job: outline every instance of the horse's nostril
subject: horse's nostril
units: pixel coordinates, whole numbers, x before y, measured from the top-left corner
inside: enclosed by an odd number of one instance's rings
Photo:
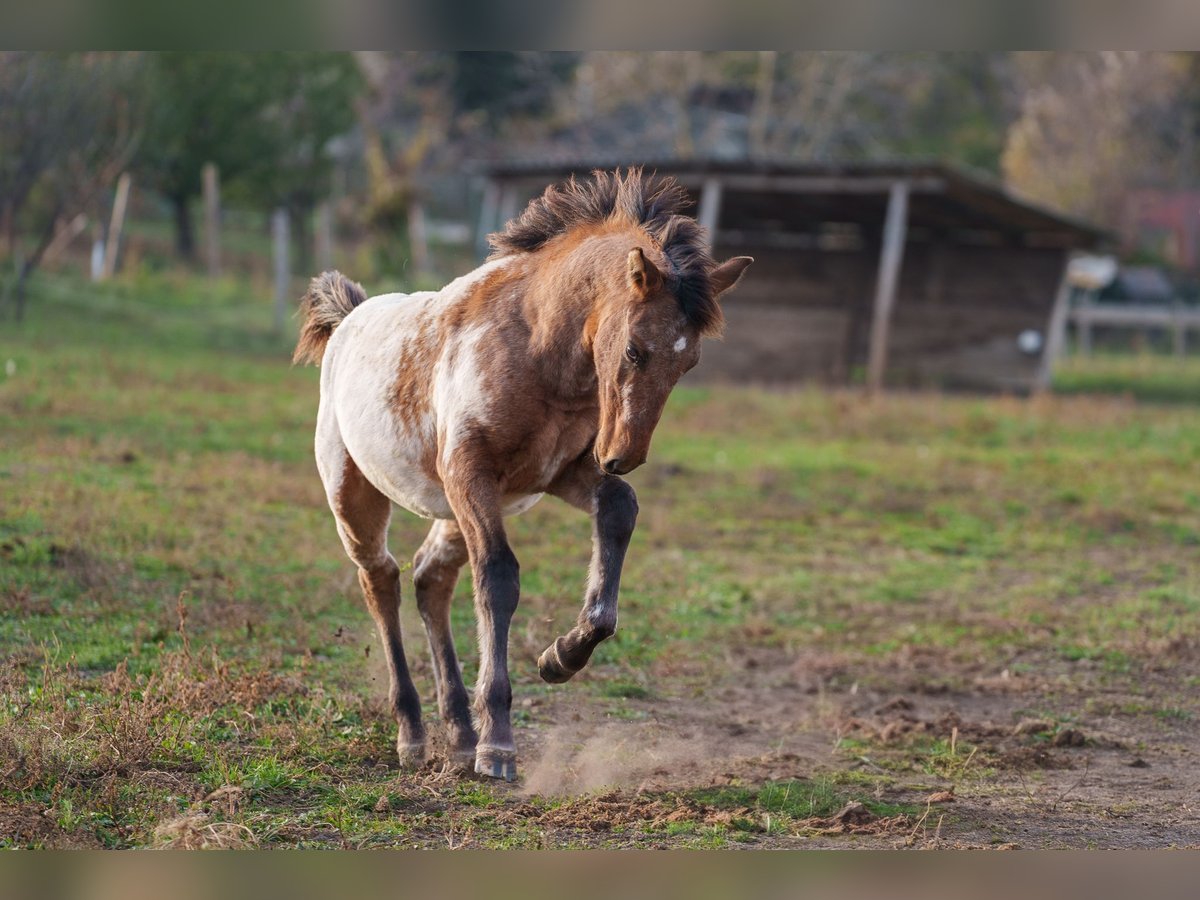
[[[603,467],[608,474],[618,474],[620,470],[622,460],[618,458],[610,458],[604,462]]]

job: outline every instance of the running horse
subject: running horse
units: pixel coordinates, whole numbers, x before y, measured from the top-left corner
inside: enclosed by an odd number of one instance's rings
[[[317,466],[341,537],[381,637],[390,676],[389,702],[399,727],[397,746],[401,765],[420,765],[426,753],[420,701],[407,668],[400,627],[400,569],[386,542],[392,502],[434,522],[412,563],[415,597],[431,649],[439,711],[448,733],[451,766],[511,781],[517,776],[507,649],[511,621],[519,601],[519,566],[505,533],[504,518],[527,510],[548,492],[592,516],[593,547],[583,608],[574,627],[551,644],[538,658],[539,675],[549,683],[565,682],[586,665],[596,646],[616,630],[619,579],[638,511],[634,490],[620,477],[644,463],[655,428],[674,384],[700,359],[700,338],[718,334],[724,321],[717,298],[736,284],[752,258],[738,256],[718,265],[709,254],[705,230],[682,212],[690,201],[675,180],[652,178],[633,168],[549,187],[501,232],[489,236],[493,251],[485,264],[436,291],[368,297],[359,285],[333,270],[314,278],[301,304],[303,322],[294,360],[320,364],[320,397],[315,440]],[[473,718],[451,634],[449,606],[461,566],[469,562],[473,573],[480,657]]]

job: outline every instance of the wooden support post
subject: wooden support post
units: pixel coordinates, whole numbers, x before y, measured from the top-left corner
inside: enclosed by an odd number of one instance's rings
[[[334,227],[333,206],[331,202],[327,200],[318,204],[315,214],[316,220],[315,249],[317,269],[322,272],[334,268]]]
[[[280,206],[272,213],[271,224],[273,243],[275,297],[273,326],[276,334],[282,334],[289,304],[290,284],[290,258],[289,219],[287,210]]]
[[[111,278],[115,273],[120,240],[126,213],[128,199],[131,186],[131,177],[129,173],[122,173],[118,180],[112,213],[109,226],[101,275],[103,279]]]
[[[909,187],[906,181],[896,181],[890,188],[876,288],[870,334],[867,381],[869,391],[876,394],[882,387],[886,369],[891,320],[894,307],[899,275],[903,259],[907,230]]]
[[[408,205],[407,217],[409,246],[414,275],[421,276],[427,275],[430,271],[430,263],[427,237],[426,232],[424,206],[418,201],[413,201]]]
[[[220,199],[219,174],[216,165],[210,162],[204,165],[202,171],[204,211],[205,246],[205,259],[209,277],[216,278],[220,275],[221,264],[220,253]]]
[[[710,248],[715,245],[720,214],[723,186],[721,181],[715,177],[705,178],[701,192],[697,221],[706,229],[708,235]]]
[[[1063,269],[1051,312],[1042,358],[1034,384],[1034,390],[1040,392],[1049,390],[1052,383],[1054,366],[1064,352],[1067,322],[1070,311],[1071,283],[1069,278],[1072,255],[1069,251],[1064,257]]]
[[[490,178],[485,183],[481,202],[480,213],[475,235],[476,255],[481,260],[488,255],[488,235],[494,230],[499,206],[500,188],[496,181]]]

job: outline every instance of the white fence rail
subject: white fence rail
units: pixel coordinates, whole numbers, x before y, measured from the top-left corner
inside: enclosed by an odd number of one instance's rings
[[[1186,353],[1187,333],[1188,329],[1200,332],[1200,308],[1177,305],[1142,306],[1088,303],[1075,307],[1069,312],[1069,321],[1075,326],[1079,353],[1090,354],[1092,349],[1092,329],[1096,326],[1108,326],[1137,329],[1162,328],[1172,332],[1174,353],[1181,356]]]

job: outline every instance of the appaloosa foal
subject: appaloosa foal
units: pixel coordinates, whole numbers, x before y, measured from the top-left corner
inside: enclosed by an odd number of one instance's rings
[[[545,492],[559,497],[594,517],[593,550],[584,605],[576,625],[537,660],[542,679],[561,683],[585,666],[594,648],[617,628],[617,585],[638,510],[634,492],[620,476],[642,464],[667,397],[679,378],[699,360],[701,337],[719,332],[723,319],[716,297],[733,286],[752,259],[739,256],[717,266],[707,251],[705,234],[695,221],[681,215],[687,195],[671,180],[650,180],[635,170],[549,188],[491,241],[494,251],[487,263],[436,292],[367,297],[360,286],[334,271],[314,279],[303,301],[304,323],[294,359],[322,364],[315,457],[338,528],[381,636],[390,672],[390,701],[399,725],[398,750],[402,764],[420,763],[426,750],[420,703],[409,675],[401,638],[399,568],[385,542],[392,502],[435,522],[414,560],[415,599],[429,636],[440,712],[448,728],[453,763],[511,781],[516,773],[507,654],[508,635],[519,594],[518,562],[507,541],[503,518],[529,509]],[[460,567],[469,560],[474,577],[480,659],[473,723],[450,628],[449,605]]]

